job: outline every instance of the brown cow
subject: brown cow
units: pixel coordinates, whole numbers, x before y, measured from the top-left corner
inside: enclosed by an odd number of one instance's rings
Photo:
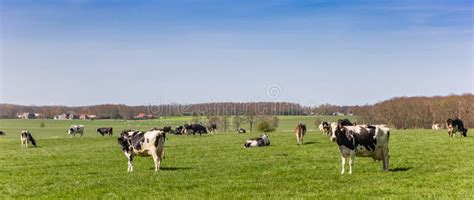
[[[295,133],[297,141],[297,143],[298,145],[303,144],[303,138],[306,132],[306,125],[302,123],[298,123],[295,128]]]

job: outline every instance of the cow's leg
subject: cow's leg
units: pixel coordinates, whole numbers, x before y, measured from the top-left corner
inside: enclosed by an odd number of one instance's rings
[[[128,157],[128,172],[133,172],[133,157],[134,156],[130,155]]]
[[[353,167],[355,160],[355,151],[351,151],[350,154],[349,167],[350,165],[349,174],[352,174]]]
[[[341,158],[342,164],[341,162],[342,166],[341,174],[344,174],[345,172],[346,156],[345,158],[342,154]]]
[[[389,158],[388,149],[384,151],[383,152],[383,169],[384,171],[388,171],[389,165]]]
[[[162,154],[162,152],[154,152],[152,155],[155,165],[155,171],[159,171],[160,170],[161,158],[160,158]]]

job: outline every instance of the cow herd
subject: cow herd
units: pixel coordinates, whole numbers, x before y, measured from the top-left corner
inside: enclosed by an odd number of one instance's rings
[[[387,172],[389,165],[389,149],[388,145],[390,136],[390,129],[385,125],[358,125],[349,121],[348,119],[341,119],[336,122],[331,123],[327,122],[322,122],[319,126],[319,130],[324,134],[330,138],[330,140],[338,145],[342,163],[341,175],[345,173],[345,166],[348,159],[349,162],[349,174],[352,174],[354,165],[355,157],[370,157],[378,161],[382,161],[382,169]],[[122,131],[117,141],[127,159],[128,167],[127,172],[133,172],[133,160],[135,156],[151,156],[155,164],[155,171],[159,171],[162,160],[164,157],[164,146],[166,139],[166,134],[170,133],[173,134],[193,135],[197,134],[201,135],[208,132],[217,133],[217,124],[211,124],[206,127],[200,124],[185,124],[182,126],[177,126],[174,130],[169,126],[161,128],[153,128],[145,132],[134,130],[126,130]],[[467,128],[465,128],[462,120],[456,118],[447,120],[446,125],[449,137],[454,137],[458,131],[462,137],[467,137]],[[262,147],[270,145],[269,135],[265,132],[261,137],[249,139],[244,142],[244,148],[255,147]],[[25,130],[20,131],[20,138],[22,147],[27,147],[30,142],[34,148],[37,144],[30,131]],[[306,125],[302,123],[297,123],[294,130],[297,144],[303,146],[303,139],[307,131]],[[67,130],[68,134],[75,137],[77,133],[81,138],[84,134],[84,125],[72,125]],[[102,136],[107,135],[112,136],[114,131],[112,127],[97,128],[97,132]],[[434,124],[432,128],[436,130],[440,129],[439,124]],[[237,133],[246,133],[245,129],[240,128]],[[0,136],[6,135],[5,131],[0,131]]]

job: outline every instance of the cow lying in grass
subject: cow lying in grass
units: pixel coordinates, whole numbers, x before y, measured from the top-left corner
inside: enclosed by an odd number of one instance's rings
[[[166,133],[159,130],[155,130],[146,132],[134,131],[127,130],[123,131],[118,139],[118,143],[121,147],[124,153],[128,160],[128,172],[133,172],[133,160],[134,156],[138,156],[145,157],[152,156],[155,164],[155,171],[159,171],[161,163],[164,153],[164,148]]]
[[[250,139],[245,142],[244,146],[245,148],[254,147],[269,146],[270,144],[269,138],[268,137],[268,133],[267,135],[266,133],[261,136],[262,137]]]
[[[22,130],[21,133],[20,138],[22,147],[28,147],[29,141],[34,146],[32,147],[36,147],[36,142],[30,132],[26,130]]]
[[[246,130],[242,128],[241,128],[237,130],[239,131],[238,132],[239,134],[246,133]]]

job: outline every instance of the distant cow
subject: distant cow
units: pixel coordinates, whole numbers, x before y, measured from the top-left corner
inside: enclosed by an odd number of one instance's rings
[[[319,131],[323,132],[323,127],[324,129],[323,124],[324,122],[320,124],[319,125],[318,127]]]
[[[242,128],[240,128],[239,130],[238,128],[238,133],[241,134],[242,133],[246,133],[246,130]]]
[[[320,124],[323,133],[324,133],[328,136],[330,136],[331,132],[331,127],[328,122],[322,122],[321,126]]]
[[[68,130],[68,134],[71,135],[73,135],[75,137],[76,134],[80,134],[81,139],[84,133],[84,126],[82,125],[71,125]]]
[[[158,130],[150,131],[146,132],[134,131],[127,130],[123,131],[118,139],[118,143],[121,147],[128,161],[128,167],[127,171],[132,173],[133,169],[133,159],[135,156],[139,156],[143,157],[152,156],[155,164],[155,171],[160,170],[161,163],[164,153],[164,146],[166,138],[166,133]]]
[[[0,136],[5,136],[6,134],[6,132],[2,130],[1,132],[0,130]]]
[[[102,127],[104,128],[99,128],[98,127],[97,132],[103,136],[108,134],[110,136],[114,135],[113,134],[113,128],[111,127]]]
[[[194,134],[199,133],[199,135],[201,135],[208,132],[207,131],[206,129],[203,125],[199,124],[194,124],[188,125],[190,124],[185,124],[184,127],[184,134],[189,135],[191,134],[196,135]]]
[[[184,128],[183,126],[176,126],[174,133],[177,135],[183,134]]]
[[[461,137],[467,137],[467,133],[468,129],[464,127],[464,125],[463,121],[457,118],[453,118],[455,119],[448,119],[446,125],[446,126],[448,130],[448,136],[451,137],[455,137],[456,132],[460,132],[461,133]]]
[[[355,125],[351,122],[349,121],[351,120],[345,119],[339,119],[338,121],[338,125],[341,126],[352,126]]]
[[[349,156],[349,161],[350,167],[349,174],[352,174],[352,171],[355,159],[356,156],[367,157],[371,157],[375,160],[383,160],[383,170],[386,171],[388,170],[389,162],[389,150],[388,145],[390,133],[389,128],[380,125],[372,126],[367,126],[367,128],[360,126],[342,126],[338,125],[331,136],[331,141],[336,142],[339,147],[340,152],[342,160],[342,169],[341,174],[345,174],[345,166],[346,160]]]
[[[209,132],[212,133],[216,133],[217,131],[217,124],[215,123],[211,123],[208,127]]]
[[[435,124],[433,125],[432,126],[432,130],[439,130],[440,129],[440,125],[439,124]]]
[[[268,139],[268,134],[264,133],[261,137],[257,138],[253,138],[248,140],[244,143],[244,146],[245,148],[254,147],[269,146],[270,144],[269,137]]]
[[[295,128],[295,132],[297,143],[298,145],[303,144],[303,138],[306,132],[306,125],[302,123],[298,123]]]
[[[35,147],[37,146],[36,143],[36,142],[33,137],[31,133],[30,132],[26,130],[22,130],[20,135],[21,145],[23,147],[28,147],[28,144],[30,141],[34,148]]]
[[[161,131],[165,133],[170,133],[172,132],[172,128],[170,126],[166,126],[162,128],[155,127],[149,130],[152,131],[157,130]]]

